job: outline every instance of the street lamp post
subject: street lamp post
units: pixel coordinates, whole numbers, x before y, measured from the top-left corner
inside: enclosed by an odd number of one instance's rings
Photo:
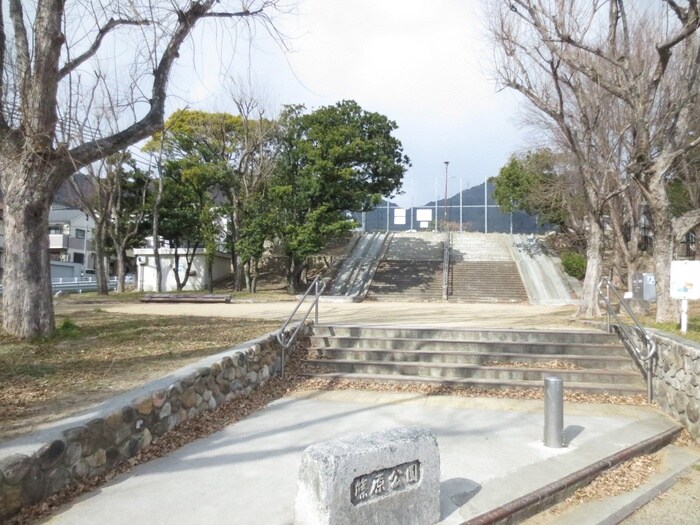
[[[447,203],[448,181],[448,169],[449,161],[444,161],[445,167],[445,188],[444,211],[444,227],[445,231],[448,231],[448,212]]]

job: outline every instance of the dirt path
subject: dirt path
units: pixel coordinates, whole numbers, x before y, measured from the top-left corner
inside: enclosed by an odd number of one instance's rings
[[[411,324],[415,325],[436,324],[458,327],[485,328],[586,328],[583,324],[574,318],[575,306],[548,306],[520,304],[479,304],[380,302],[346,303],[321,302],[319,312],[319,322],[326,323]],[[293,310],[293,304],[288,302],[269,303],[191,304],[180,303],[170,304],[115,304],[101,307],[107,311],[117,313],[139,313],[151,315],[183,315],[252,318],[284,321]]]

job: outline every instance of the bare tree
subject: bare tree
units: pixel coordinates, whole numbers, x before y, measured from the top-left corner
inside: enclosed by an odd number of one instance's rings
[[[495,6],[490,15],[490,29],[496,50],[498,80],[501,85],[520,92],[543,117],[539,126],[556,143],[569,152],[583,186],[587,266],[579,315],[591,318],[599,314],[597,287],[601,277],[604,245],[604,210],[606,203],[617,191],[618,174],[609,168],[604,151],[600,147],[600,139],[607,136],[605,128],[606,108],[611,105],[611,96],[584,76],[579,75],[558,56],[556,46],[549,47],[541,42],[531,20],[518,15],[518,10],[510,3]]]
[[[162,126],[168,83],[181,47],[201,20],[231,22],[238,20],[245,24],[257,19],[274,31],[269,16],[280,0],[242,0],[236,9],[233,1],[205,0],[74,2],[69,6],[61,0],[40,0],[30,3],[19,0],[9,0],[0,4],[0,156],[0,175],[3,193],[6,242],[3,303],[3,323],[7,333],[25,338],[50,334],[54,327],[54,320],[46,229],[51,198],[57,188],[79,169],[148,137]],[[81,112],[95,80],[92,71],[121,69],[113,80],[119,87],[124,105],[133,108],[134,117],[116,132],[97,136],[85,143],[72,136],[72,121],[82,119]],[[119,68],[115,57],[104,51],[104,44],[116,34],[121,35],[124,53],[131,52],[131,58]],[[9,20],[5,20],[4,5],[9,5]]]
[[[244,261],[235,246],[241,237],[241,232],[245,218],[245,210],[250,202],[262,189],[272,175],[279,150],[277,139],[277,122],[273,119],[265,118],[265,112],[259,100],[243,89],[234,87],[229,92],[242,120],[241,133],[237,154],[233,160],[235,166],[231,173],[231,177],[226,186],[230,208],[231,240],[233,245],[234,289],[241,290],[244,277],[248,291],[253,292],[255,287],[251,280],[251,268],[250,261]],[[253,265],[257,265],[257,260]]]
[[[654,231],[654,260],[657,285],[657,321],[667,321],[676,319],[677,304],[670,299],[670,264],[673,257],[674,229],[667,189],[669,172],[676,161],[700,144],[700,138],[688,134],[692,114],[697,101],[700,69],[700,46],[698,42],[698,29],[700,25],[700,4],[696,1],[659,0],[659,4],[635,4],[621,0],[598,1],[526,0],[501,0],[499,12],[513,29],[510,48],[504,52],[518,55],[527,49],[557,70],[566,69],[569,82],[586,87],[586,94],[595,93],[596,99],[605,93],[626,121],[625,132],[630,143],[624,165],[626,173],[634,179],[650,209]],[[694,221],[698,214],[694,213],[675,222]],[[659,16],[661,7],[666,7],[665,18]],[[594,190],[586,184],[588,194]],[[586,291],[590,287],[587,274]]]
[[[105,158],[100,160],[85,167],[87,174],[85,185],[81,185],[75,176],[70,178],[70,183],[80,202],[81,208],[91,217],[95,224],[94,246],[96,255],[96,263],[97,293],[101,295],[108,295],[107,271],[105,267],[107,236],[111,218],[116,189],[113,183],[113,179],[110,175],[110,167]]]

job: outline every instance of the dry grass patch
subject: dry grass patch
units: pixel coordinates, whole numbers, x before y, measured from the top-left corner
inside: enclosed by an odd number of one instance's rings
[[[100,310],[72,312],[69,317],[57,317],[58,330],[52,337],[28,342],[18,340],[5,334],[0,334],[0,438],[7,438],[31,430],[38,423],[60,418],[91,404],[140,385],[202,358],[277,329],[280,323],[267,321],[223,318],[177,317],[111,314]]]

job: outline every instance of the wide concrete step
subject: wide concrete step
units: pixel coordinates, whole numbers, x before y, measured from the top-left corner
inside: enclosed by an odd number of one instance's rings
[[[576,369],[593,369],[636,370],[631,359],[626,356],[610,356],[543,354],[527,354],[510,352],[496,353],[492,352],[462,351],[387,350],[358,348],[316,347],[317,357],[321,359],[328,359],[344,361],[378,361],[396,363],[416,362],[421,363],[443,363],[483,365],[504,365],[522,364],[532,367],[544,366]]]
[[[527,301],[528,297],[515,263],[511,261],[501,261],[481,262],[473,261],[453,263],[450,268],[449,283],[449,296],[451,300],[474,302],[478,301],[499,302],[522,302]]]
[[[313,367],[317,366],[323,367],[323,371],[358,374],[396,375],[442,378],[475,378],[497,380],[536,381],[542,381],[545,377],[556,376],[567,382],[636,385],[643,386],[640,372],[629,370],[596,369],[574,370],[543,368],[523,368],[511,366],[486,366],[466,364],[442,363],[422,363],[410,362],[396,363],[380,361],[368,361],[317,359],[308,359],[307,364]]]
[[[343,379],[353,381],[370,383],[415,384],[462,388],[495,389],[543,389],[543,380],[503,380],[487,378],[443,378],[422,376],[345,373],[338,372],[330,373],[320,373],[308,372],[301,375],[321,379]],[[564,383],[564,389],[569,392],[596,393],[625,396],[630,395],[645,394],[647,388],[643,385],[614,383],[583,383],[570,381]]]
[[[556,343],[611,345],[619,345],[618,335],[597,331],[557,330],[528,330],[494,329],[485,330],[436,327],[405,327],[397,326],[393,327],[362,325],[327,325],[322,324],[313,326],[314,336],[333,336],[365,338],[381,338],[420,339],[474,342],[481,341]]]
[[[559,355],[563,356],[571,355],[609,356],[629,357],[623,345],[608,345],[581,343],[529,342],[487,341],[464,341],[452,340],[403,338],[311,336],[310,341],[312,348],[349,348],[383,350],[423,350],[428,351],[477,352],[496,354],[505,354],[509,353],[525,355],[536,354]]]
[[[396,298],[400,296],[413,297],[419,297],[424,300],[442,299],[442,260],[416,260],[408,261],[390,260],[384,260],[379,265],[375,273],[369,290],[368,297],[378,300],[387,297]]]

